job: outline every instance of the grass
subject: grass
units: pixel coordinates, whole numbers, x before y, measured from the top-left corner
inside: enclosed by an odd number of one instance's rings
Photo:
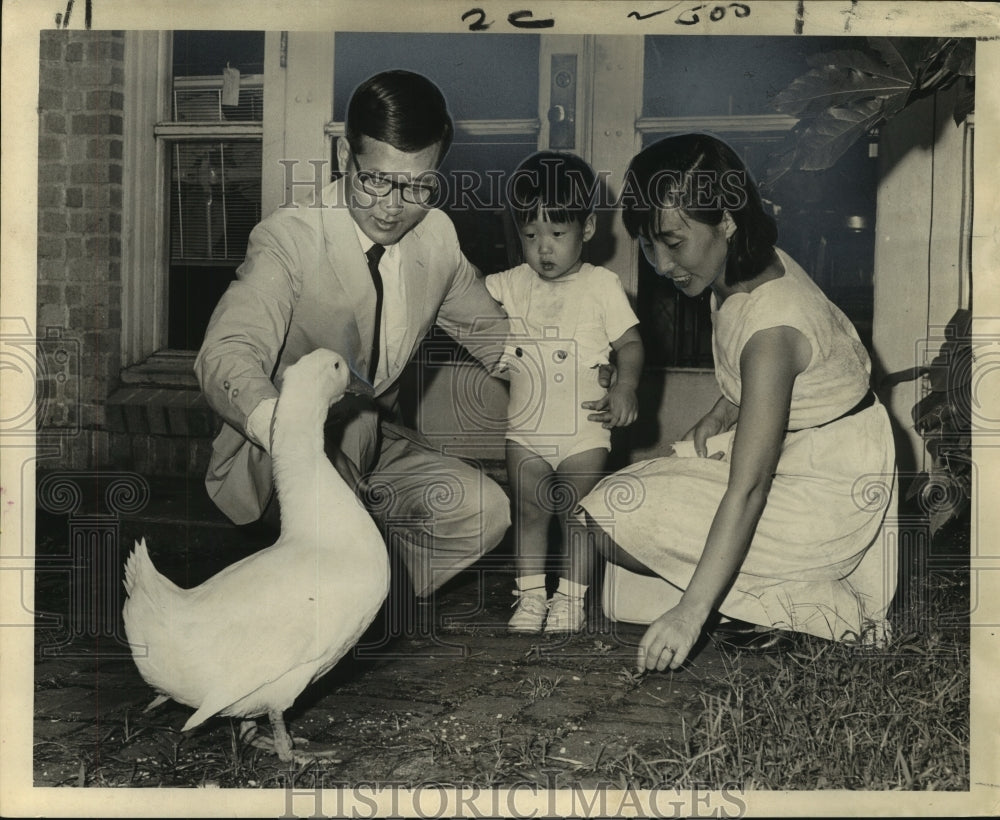
[[[958,646],[944,653],[915,645],[899,647],[911,650],[869,658],[838,645],[809,643],[801,649],[771,661],[772,675],[746,674],[739,659],[727,670],[722,691],[701,693],[702,713],[685,728],[681,744],[665,759],[648,761],[640,782],[692,784],[700,783],[731,784],[757,789],[965,789],[968,784],[968,670]]]
[[[732,786],[759,789],[963,790],[968,788],[968,644],[943,631],[927,636],[902,634],[885,650],[875,652],[804,638],[793,652],[766,658],[763,675],[759,661],[732,655],[720,675],[702,680],[693,718],[682,718],[680,738],[636,745],[595,747],[587,760],[558,753],[570,731],[565,726],[533,727],[522,722],[476,733],[458,724],[450,734],[397,731],[392,742],[403,757],[426,756],[436,779],[491,788],[527,782],[548,787],[556,770],[563,785],[576,783],[627,788]],[[151,724],[126,712],[123,722],[107,736],[101,748],[116,750],[97,759],[51,742],[36,748],[36,765],[43,768],[47,759],[72,760],[62,785],[113,786],[282,787],[291,781],[304,788],[314,787],[323,772],[306,766],[290,773],[269,756],[240,742],[234,724],[219,720],[210,733],[184,735],[167,726]],[[573,685],[561,676],[530,674],[511,686],[528,703],[544,698],[574,698]],[[663,677],[643,676],[622,668],[617,675],[624,696],[649,689]]]
[[[536,700],[552,696],[563,682],[563,676],[559,675],[553,677],[537,673],[528,677],[517,683],[517,688],[525,693],[528,699],[533,702]]]
[[[746,789],[966,790],[969,785],[969,651],[967,630],[955,625],[955,602],[965,599],[964,580],[952,576],[937,577],[917,618],[896,618],[900,623],[921,624],[898,633],[883,650],[870,650],[801,636],[795,650],[766,658],[767,670],[748,669],[741,655],[732,656],[721,678],[699,696],[701,708],[694,720],[684,722],[680,744],[663,744],[663,756],[639,755],[635,749],[611,765],[608,773],[625,773],[629,784],[640,788],[667,783],[683,787],[712,784],[717,788],[731,783]]]

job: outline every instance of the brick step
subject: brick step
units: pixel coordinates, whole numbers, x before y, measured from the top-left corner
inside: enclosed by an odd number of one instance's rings
[[[208,495],[201,477],[144,476],[131,472],[109,471],[80,472],[56,471],[38,473],[37,531],[48,535],[50,547],[61,554],[66,547],[88,530],[107,532],[109,526],[116,531],[120,560],[124,561],[134,542],[144,537],[157,566],[183,587],[196,583],[236,560],[274,542],[275,532],[260,523],[237,527],[217,508]],[[505,486],[506,474],[502,460],[481,461],[485,473]],[[75,499],[72,504],[65,503],[66,498]]]
[[[119,471],[113,469],[81,471],[39,470],[36,485],[39,511],[50,513],[91,516],[110,515],[126,520],[195,525],[212,528],[224,528],[232,526],[228,519],[215,505],[208,495],[201,475],[194,476],[145,475],[131,471]],[[505,487],[507,483],[505,463],[499,459],[478,459],[478,463],[485,474]]]
[[[123,384],[129,386],[187,388],[196,391],[200,388],[193,370],[195,355],[193,351],[165,350],[155,353],[145,360],[122,371],[121,378]]]
[[[107,428],[114,432],[133,434],[148,434],[162,436],[211,438],[219,428],[219,419],[198,389],[139,386],[124,386],[111,394],[105,403]]]
[[[273,542],[275,536],[261,525],[235,527],[215,506],[207,494],[201,479],[163,476],[145,477],[133,472],[108,470],[79,472],[55,471],[38,474],[36,544],[40,573],[51,575],[50,582],[59,581],[54,575],[67,566],[78,568],[94,560],[94,547],[102,554],[99,560],[103,566],[122,565],[136,540],[145,539],[158,568],[182,587],[196,584],[229,564]]]

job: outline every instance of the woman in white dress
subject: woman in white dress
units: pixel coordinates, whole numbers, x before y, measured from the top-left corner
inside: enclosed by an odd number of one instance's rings
[[[790,257],[775,247],[777,231],[743,162],[726,143],[705,134],[688,134],[663,139],[635,156],[626,175],[623,220],[654,269],[690,297],[712,290],[713,348],[720,399],[683,438],[692,442],[697,457],[668,456],[637,463],[607,478],[582,500],[578,519],[601,538],[576,538],[575,571],[589,573],[595,547],[609,560],[629,570],[666,579],[677,594],[663,597],[663,613],[652,621],[639,646],[639,669],[675,669],[683,664],[713,612],[761,626],[803,632],[841,641],[884,639],[888,606],[895,590],[894,541],[885,534],[886,513],[895,495],[894,447],[888,415],[869,388],[871,361],[851,323]]]

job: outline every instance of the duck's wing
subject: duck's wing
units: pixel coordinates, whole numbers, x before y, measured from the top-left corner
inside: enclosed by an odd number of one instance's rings
[[[187,663],[208,663],[201,671],[211,682],[199,708],[185,726],[185,730],[279,680],[302,681],[295,691],[279,691],[272,696],[285,702],[266,704],[272,708],[285,709],[311,680],[329,670],[357,641],[374,618],[385,597],[388,584],[387,568],[378,566],[317,568],[316,552],[292,550],[273,554],[255,566],[253,574],[245,573],[238,593],[227,584],[218,590],[211,642],[198,641],[202,649],[189,655]],[[299,668],[302,674],[288,675]]]

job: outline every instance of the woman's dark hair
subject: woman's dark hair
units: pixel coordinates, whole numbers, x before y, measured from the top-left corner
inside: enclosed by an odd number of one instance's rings
[[[401,151],[408,153],[418,152],[436,143],[440,143],[439,162],[445,156],[453,139],[454,127],[444,96],[436,85],[420,74],[403,70],[391,70],[371,76],[354,91],[347,109],[345,133],[353,154],[363,153],[362,140],[364,136],[389,144]]]
[[[542,151],[531,155],[522,161],[509,180],[506,192],[509,210],[517,223],[524,225],[536,219],[540,207],[548,221],[563,223],[574,221],[582,224],[594,210],[596,190],[596,174],[588,163],[574,154],[554,151]]]
[[[682,214],[703,224],[718,225],[727,211],[736,225],[736,231],[730,239],[724,281],[729,285],[755,278],[773,260],[777,231],[775,220],[765,209],[757,187],[745,164],[730,146],[716,137],[698,132],[664,138],[648,147],[633,158],[626,173],[622,195],[624,224],[631,237],[650,236],[654,233],[658,210],[665,208],[679,208]]]

